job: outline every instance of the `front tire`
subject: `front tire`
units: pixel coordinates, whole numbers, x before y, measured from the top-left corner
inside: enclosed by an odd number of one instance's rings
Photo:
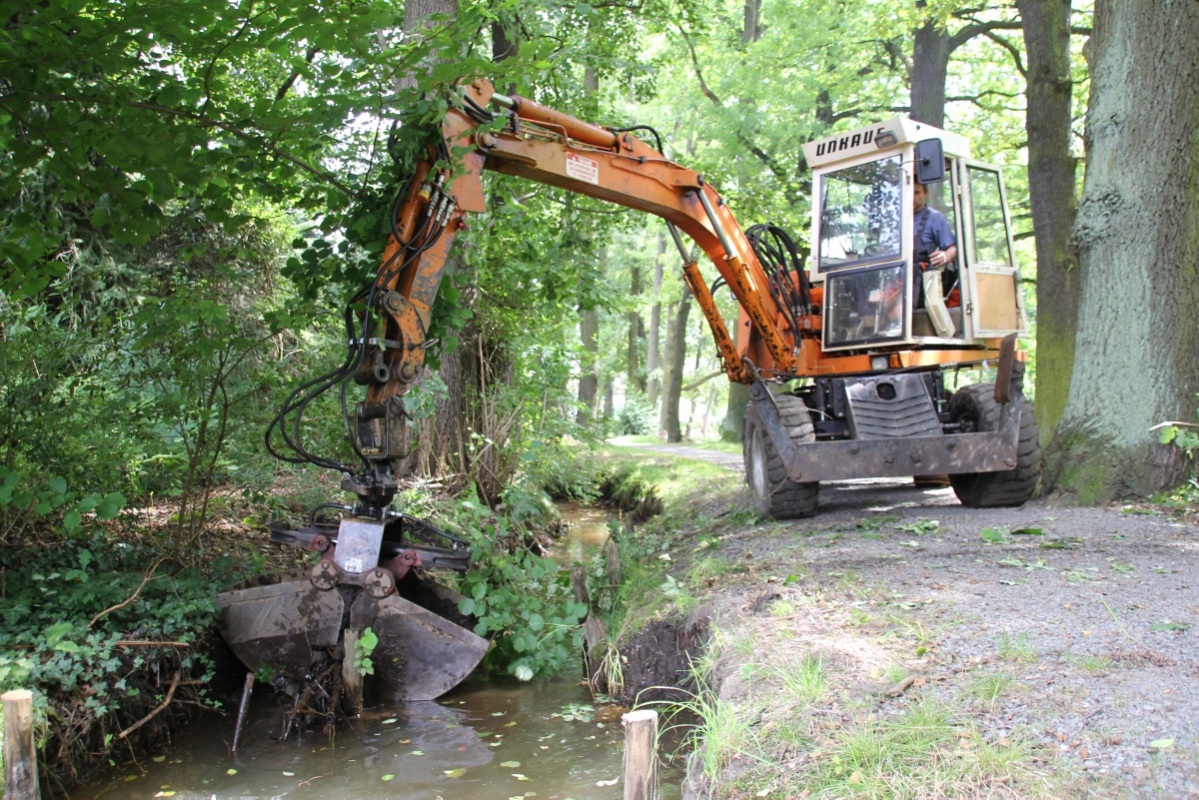
[[[754,405],[750,403],[746,409],[743,433],[743,454],[747,481],[752,505],[760,515],[778,520],[802,518],[813,515],[817,511],[819,482],[797,483],[788,478],[785,465],[763,424]],[[802,398],[791,395],[779,395],[774,397],[783,426],[791,440],[797,445],[815,442],[815,435],[810,413]]]
[[[1041,454],[1037,427],[1033,414],[1033,405],[1021,395],[1015,395],[1011,401],[1014,411],[1020,412],[1020,425],[1016,468],[1007,471],[950,475],[950,482],[962,505],[973,508],[1021,506],[1034,496],[1041,471]],[[976,432],[993,432],[999,429],[1002,407],[994,400],[994,385],[989,383],[963,387],[950,398],[949,410],[953,420],[964,422]]]

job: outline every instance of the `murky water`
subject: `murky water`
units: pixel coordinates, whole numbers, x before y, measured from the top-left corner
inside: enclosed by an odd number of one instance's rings
[[[609,717],[592,706],[589,691],[572,675],[543,682],[525,684],[471,680],[438,701],[369,710],[331,741],[318,733],[296,734],[280,742],[282,708],[278,699],[259,688],[236,757],[229,754],[235,716],[206,718],[191,727],[168,751],[107,780],[71,793],[77,799],[102,797],[114,800],[153,798],[307,798],[344,797],[410,800],[491,800],[530,797],[552,800],[608,800],[621,797],[623,733],[618,710]],[[563,509],[573,528],[556,553],[564,565],[587,557],[606,537],[606,516],[592,508]],[[661,773],[662,798],[679,798],[682,768],[677,764]]]

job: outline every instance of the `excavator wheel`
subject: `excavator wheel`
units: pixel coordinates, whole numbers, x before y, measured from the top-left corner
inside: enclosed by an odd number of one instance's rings
[[[817,511],[819,486],[818,482],[796,483],[787,477],[787,470],[768,433],[763,426],[752,403],[746,409],[743,436],[743,451],[747,482],[754,508],[763,516],[778,520],[802,518],[813,515]],[[791,395],[777,395],[774,399],[779,411],[782,423],[792,441],[798,445],[814,442],[815,438],[810,412],[801,398]]]
[[[1021,415],[1016,469],[1000,472],[950,474],[950,483],[963,506],[976,508],[1021,506],[1034,496],[1041,469],[1041,456],[1037,428],[1031,403],[1017,393],[1010,402]],[[954,420],[968,423],[977,432],[992,432],[999,429],[1002,407],[994,400],[994,384],[989,383],[966,386],[960,389],[950,398],[949,411]]]

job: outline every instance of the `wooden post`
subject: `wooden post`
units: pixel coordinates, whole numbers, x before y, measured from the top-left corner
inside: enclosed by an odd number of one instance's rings
[[[656,776],[656,749],[658,726],[658,713],[653,710],[636,710],[622,715],[622,723],[625,729],[625,746],[623,764],[624,800],[653,800],[657,797]]]
[[[232,754],[237,754],[240,739],[247,715],[248,709],[248,704],[251,698],[255,677],[254,672],[247,672],[243,687],[243,691],[237,717],[231,750]]]
[[[343,687],[342,704],[347,713],[354,715],[359,714],[363,707],[363,677],[355,667],[355,657],[357,650],[357,643],[362,634],[361,630],[354,628],[346,628],[343,635],[342,683]]]
[[[38,776],[33,734],[32,693],[28,690],[13,690],[0,695],[4,718],[4,744],[3,751],[6,774],[6,780],[4,796],[7,800],[39,800]]]

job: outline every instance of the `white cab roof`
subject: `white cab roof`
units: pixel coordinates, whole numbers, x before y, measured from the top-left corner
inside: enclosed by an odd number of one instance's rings
[[[970,143],[963,137],[906,117],[895,117],[889,120],[846,132],[822,138],[803,145],[803,151],[809,167],[818,167],[905,144],[930,139],[940,139],[945,156],[969,158],[970,154]]]

